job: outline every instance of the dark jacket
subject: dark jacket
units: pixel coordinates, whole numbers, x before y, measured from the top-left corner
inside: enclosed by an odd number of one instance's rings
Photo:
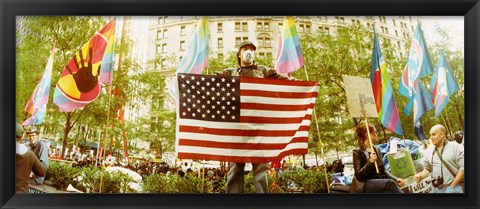
[[[266,78],[270,78],[277,79],[288,80],[289,78],[278,73],[274,70],[262,65],[253,65],[249,67],[233,68],[228,68],[216,73],[216,75],[225,76],[242,76],[247,77]]]
[[[43,177],[46,175],[46,169],[40,162],[37,158],[33,151],[29,150],[26,153],[22,154],[16,154],[16,192],[23,193],[28,193],[29,184],[28,183],[30,173],[33,172],[35,175]]]
[[[375,151],[377,155],[377,162],[379,173],[377,173],[375,168],[375,164],[369,161],[369,154],[366,150],[364,151],[359,148],[355,148],[353,151],[353,162],[355,174],[356,179],[360,181],[364,182],[370,179],[381,178],[389,178],[395,180],[398,178],[385,169],[382,159],[381,153],[378,147],[374,146]]]

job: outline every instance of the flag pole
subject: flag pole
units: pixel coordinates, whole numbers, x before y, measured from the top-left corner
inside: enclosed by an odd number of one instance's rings
[[[111,84],[112,86],[113,80],[112,78],[110,84],[107,84],[105,85],[107,93],[108,98],[107,113],[107,121],[106,125],[104,138],[103,143],[103,156],[100,157],[104,157],[106,152],[106,142],[108,133],[110,114],[110,109],[111,97],[111,93],[112,93],[110,88]],[[104,170],[102,165],[100,183],[99,188],[99,192],[100,194],[102,190],[103,178]],[[123,35],[125,27],[125,17],[124,15],[122,30],[122,41],[123,39]],[[122,55],[120,52],[120,55],[118,63],[118,69],[120,69],[120,67],[122,60]]]
[[[366,128],[369,140],[370,146],[370,147],[372,150],[372,152],[376,151],[374,150],[371,138],[370,132],[369,130],[368,119],[369,118],[365,117]],[[375,161],[374,164],[375,164],[376,172],[379,173],[378,164],[377,166],[377,161]]]
[[[325,177],[327,188],[327,193],[330,193],[330,189],[329,186],[327,169],[325,157],[323,148],[323,144],[321,139],[320,130],[318,124],[318,120],[315,108],[315,104],[314,103],[313,109],[313,113],[315,121],[317,132],[318,137],[321,150],[322,159],[324,166]],[[304,65],[304,69],[307,82],[308,81],[309,81],[306,65]]]
[[[99,158],[104,157],[106,150],[106,143],[108,132],[109,123],[110,115],[110,109],[111,97],[110,84],[106,84],[105,86],[106,88],[108,100],[107,111],[107,120],[105,128],[105,132],[103,142],[103,154],[100,155]],[[101,176],[99,186],[99,192],[100,194],[102,190],[103,178],[104,170],[102,165],[100,165],[101,167]],[[98,156],[98,151],[97,154]],[[100,147],[100,144],[99,145]]]
[[[362,101],[360,104],[360,110],[362,113],[364,117],[366,126],[367,134],[372,152],[375,152],[371,138],[370,131],[369,132],[368,118],[366,116],[366,112],[364,108],[364,104]],[[375,161],[374,164],[375,164],[376,172],[379,173],[378,164],[377,166],[377,161]]]
[[[443,114],[442,118],[448,129],[448,134],[450,135],[451,139],[453,139],[452,134],[451,126],[450,123],[447,112],[447,108],[445,105],[445,111],[443,111],[442,116]],[[445,120],[446,117],[446,122]]]

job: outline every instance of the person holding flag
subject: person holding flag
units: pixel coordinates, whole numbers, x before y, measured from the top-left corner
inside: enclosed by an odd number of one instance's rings
[[[289,78],[281,75],[274,70],[270,69],[265,66],[255,64],[255,55],[256,47],[252,42],[248,42],[241,43],[238,49],[237,56],[237,62],[239,66],[238,68],[229,68],[217,73],[217,75],[228,76],[238,76],[262,78],[289,79]],[[229,172],[228,170],[226,186],[227,193],[244,193],[244,171],[245,163],[231,162]],[[268,185],[267,172],[269,169],[269,163],[252,163],[253,181],[256,193],[268,193]]]

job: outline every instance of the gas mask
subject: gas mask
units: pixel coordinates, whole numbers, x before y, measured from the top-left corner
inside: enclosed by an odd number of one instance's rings
[[[242,55],[242,60],[246,63],[252,63],[254,60],[254,52],[251,50],[246,50]]]

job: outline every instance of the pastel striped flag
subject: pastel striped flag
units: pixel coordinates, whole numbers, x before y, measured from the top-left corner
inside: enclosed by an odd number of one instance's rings
[[[99,33],[103,35],[107,40],[108,43],[105,52],[101,65],[100,71],[99,82],[104,83],[108,83],[109,85],[112,81],[113,74],[114,60],[115,39],[116,25],[116,18],[107,24],[111,24],[111,26],[104,27]]]
[[[59,107],[60,112],[70,112],[83,107],[95,100],[98,96],[100,92],[100,83],[99,79],[100,73],[100,67],[107,47],[108,41],[104,34],[97,32],[81,49],[79,52],[77,52],[64,69],[55,87],[53,103]],[[99,31],[109,31],[114,25],[114,19]]]
[[[178,128],[177,136],[178,142],[176,150],[179,159],[197,159],[239,162],[263,163],[292,154],[307,154],[308,148],[308,136],[312,112],[320,85],[316,82],[297,81],[229,76],[178,74],[179,91],[180,95],[177,124]]]
[[[26,105],[25,110],[26,113],[32,115],[21,124],[25,126],[32,125],[38,125],[43,122],[46,111],[46,107],[48,102],[50,90],[51,77],[52,73],[55,45],[51,51],[50,55],[41,80],[35,89],[32,95]]]
[[[431,93],[433,98],[433,103],[435,106],[435,117],[437,117],[444,108],[448,104],[450,96],[458,90],[459,90],[459,86],[454,77],[453,72],[445,56],[443,50],[437,63],[435,71],[431,79],[430,88]]]
[[[279,44],[276,57],[276,63],[274,68],[277,72],[282,73],[289,73],[294,71],[304,66],[304,56],[302,51],[295,24],[294,20],[292,16],[287,16],[283,23],[283,27],[282,34],[280,37]]]
[[[185,53],[182,57],[178,66],[176,73],[201,74],[204,69],[208,67],[208,48],[209,30],[208,17],[204,16],[198,22],[195,30],[187,45]],[[173,79],[170,83],[168,87],[168,91],[175,104],[178,99],[178,93],[177,80]]]
[[[389,77],[386,66],[376,34],[374,30],[374,46],[372,56],[372,65],[370,74],[370,78],[374,95],[379,120],[381,121],[382,125],[390,130],[396,134],[403,135],[403,131],[400,120]]]

